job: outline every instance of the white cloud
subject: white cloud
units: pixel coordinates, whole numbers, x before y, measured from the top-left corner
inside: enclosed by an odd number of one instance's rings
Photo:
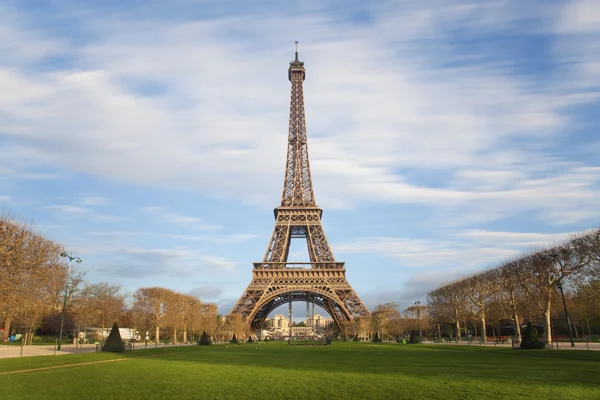
[[[86,214],[90,212],[91,211],[87,208],[83,207],[74,205],[51,205],[47,206],[42,207],[45,209],[52,210],[67,214],[72,214],[77,215]]]
[[[394,266],[386,272],[387,279],[361,294],[362,299],[371,307],[385,302],[396,301],[403,307],[407,306],[418,300],[424,301],[426,293],[442,284],[479,271],[483,268],[492,267],[506,259],[517,255],[534,247],[539,247],[563,241],[571,236],[572,232],[556,233],[517,232],[491,231],[480,229],[471,229],[463,231],[447,231],[436,238],[421,239],[386,237],[369,237],[332,245],[338,255],[349,254],[367,254],[373,257],[382,257],[394,260]]]
[[[571,0],[562,8],[561,17],[558,21],[558,31],[565,33],[579,33],[600,32],[600,4],[595,0]]]
[[[0,203],[8,203],[12,201],[13,199],[13,197],[9,195],[0,195]]]
[[[554,85],[537,87],[512,75],[502,67],[474,62],[470,66],[440,69],[429,58],[422,62],[414,49],[402,51],[376,36],[387,27],[388,17],[411,19],[411,13],[405,16],[379,10],[372,24],[350,32],[339,30],[327,17],[316,15],[271,19],[267,16],[244,25],[252,44],[268,39],[260,53],[253,44],[245,48],[219,35],[246,20],[240,17],[201,22],[164,23],[143,21],[122,26],[118,21],[104,20],[102,26],[91,23],[101,39],[78,49],[75,64],[81,68],[30,77],[10,68],[0,81],[18,86],[19,98],[4,100],[15,125],[11,133],[35,146],[44,138],[45,150],[55,161],[85,173],[146,185],[197,189],[215,196],[236,197],[253,203],[273,198],[279,186],[285,146],[287,87],[284,63],[273,62],[289,54],[281,48],[286,38],[272,39],[280,28],[310,24],[313,28],[302,44],[308,70],[306,91],[313,173],[318,188],[317,197],[324,206],[352,207],[358,201],[382,200],[437,204],[442,202],[463,203],[478,197],[472,186],[432,188],[405,181],[398,169],[455,169],[461,178],[474,173],[490,183],[505,173],[508,177],[538,151],[518,154],[506,148],[503,141],[523,135],[535,137],[552,133],[565,124],[565,116],[560,112],[564,95]],[[457,6],[412,10],[423,17],[412,28],[415,41],[434,29],[437,35],[457,21],[474,21],[470,29],[490,29],[519,19],[510,3],[495,3],[487,7],[470,3]],[[510,166],[503,161],[507,153],[518,159]],[[35,115],[36,119],[23,121],[23,116]],[[150,87],[158,88],[158,92],[146,93]],[[12,29],[21,33],[20,26],[13,24]],[[62,53],[65,46],[51,47]],[[59,156],[68,150],[70,158]]]
[[[482,266],[510,256],[515,254],[519,251],[515,249],[508,249],[497,246],[480,247],[470,243],[461,243],[457,241],[443,240],[401,238],[381,237],[371,237],[336,245],[335,249],[337,254],[350,253],[362,253],[387,256],[396,260],[402,266],[406,268],[428,269],[437,268],[450,268],[460,266],[465,270],[473,270]]]
[[[205,267],[212,268],[225,271],[232,271],[239,263],[224,259],[219,257],[213,256],[204,256],[200,258],[200,264]]]
[[[85,205],[88,206],[104,206],[110,204],[110,202],[107,198],[100,196],[86,196],[82,198],[81,198],[79,202],[79,204]]]
[[[472,229],[463,231],[447,231],[437,238],[420,239],[385,237],[370,237],[339,244],[333,246],[337,253],[360,253],[381,255],[395,259],[402,267],[441,271],[441,269],[453,271],[463,275],[468,271],[472,272],[485,266],[489,266],[534,247],[549,245],[565,240],[574,234],[573,232],[555,233],[515,232],[493,231],[481,229]]]
[[[199,230],[217,230],[221,228],[220,226],[206,224],[202,218],[188,216],[171,211],[166,207],[151,206],[143,208],[143,212],[154,215],[159,220],[171,224],[188,227]]]

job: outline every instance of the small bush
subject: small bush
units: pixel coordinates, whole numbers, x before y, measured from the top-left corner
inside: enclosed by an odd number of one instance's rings
[[[419,337],[418,336],[415,331],[416,330],[412,330],[410,334],[409,341],[410,344],[416,344],[420,343]]]
[[[102,348],[102,352],[112,352],[121,353],[125,352],[125,346],[121,338],[118,326],[119,325],[115,322],[107,339]]]
[[[360,340],[357,334],[356,334],[353,339],[354,342],[359,342]]]
[[[537,331],[533,326],[530,320],[527,324],[520,346],[521,349],[541,349],[545,348],[545,343],[539,339]]]
[[[230,341],[231,344],[237,344],[239,343],[237,339],[236,335],[235,333]]]
[[[378,332],[376,332],[376,334],[373,339],[372,342],[374,343],[378,343],[382,341],[379,337]]]
[[[198,343],[198,345],[211,345],[211,341],[209,336],[204,330],[203,332],[200,339]]]
[[[254,342],[251,336],[250,336],[247,341],[247,343],[253,343]]]

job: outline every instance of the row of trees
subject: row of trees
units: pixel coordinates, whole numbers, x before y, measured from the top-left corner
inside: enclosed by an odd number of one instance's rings
[[[442,335],[442,326],[452,326],[456,339],[460,341],[467,325],[486,342],[490,321],[495,332],[503,323],[512,322],[516,342],[521,340],[521,333],[519,328],[525,319],[543,326],[545,343],[551,344],[553,320],[561,313],[562,306],[559,291],[562,287],[574,318],[575,326],[569,325],[566,329],[577,329],[577,325],[585,325],[590,335],[590,324],[598,323],[600,316],[600,228],[578,235],[563,243],[545,248],[532,250],[518,257],[504,261],[499,266],[445,285],[428,293],[429,312],[438,336]]]
[[[65,263],[60,256],[63,250],[61,245],[46,238],[26,223],[18,221],[11,215],[3,212],[0,216],[0,321],[4,321],[4,338],[6,338],[13,324],[26,327],[30,329],[38,324],[43,317],[54,310],[60,302],[60,294],[66,279]]]
[[[65,250],[61,245],[43,236],[29,224],[20,221],[8,213],[0,215],[0,321],[3,327],[3,339],[6,340],[11,332],[28,333],[39,331],[43,334],[55,334],[59,331],[64,294],[67,289],[67,303],[65,323],[65,331],[79,331],[87,327],[109,329],[116,320],[121,327],[128,327],[137,330],[143,335],[149,331],[154,340],[188,341],[188,333],[195,337],[204,330],[210,334],[215,332],[220,322],[216,305],[201,302],[198,298],[159,287],[140,288],[131,295],[124,293],[121,286],[107,283],[88,283],[82,273],[72,273],[67,283],[67,260],[60,256]]]
[[[375,306],[369,317],[360,317],[351,322],[347,321],[343,322],[339,334],[343,337],[349,338],[356,337],[365,340],[372,340],[376,333],[381,340],[394,340],[399,338],[406,337],[412,332],[427,331],[431,325],[428,313],[427,306],[415,305],[408,307],[402,311],[397,303],[392,302]]]

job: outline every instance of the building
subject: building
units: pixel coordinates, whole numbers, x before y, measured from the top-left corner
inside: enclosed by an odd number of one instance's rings
[[[322,316],[319,314],[314,314],[313,316],[306,321],[306,325],[310,327],[320,328],[324,328],[328,327],[334,322],[332,318],[326,318]]]

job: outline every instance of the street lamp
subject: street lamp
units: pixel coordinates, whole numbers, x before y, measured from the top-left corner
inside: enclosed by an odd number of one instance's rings
[[[564,295],[564,293],[560,275],[557,274],[556,277],[557,281],[556,286],[560,291],[563,303],[566,321],[567,323],[571,345],[573,347],[575,347],[570,320]],[[556,261],[559,256],[558,252],[554,251],[549,254],[552,259]],[[564,249],[561,251],[564,252]]]
[[[570,320],[567,309],[567,307],[564,295],[563,288],[560,278],[559,277],[556,286],[560,291],[562,298],[565,314],[565,315],[569,330],[569,335],[572,348],[573,347],[576,347],[575,346],[573,338],[571,325]]]
[[[59,334],[59,338],[57,348],[60,352],[61,348],[62,336],[66,311],[66,307],[67,299],[68,289],[70,278],[72,262],[74,259],[78,263],[82,262],[81,258],[73,255],[63,251],[60,255],[61,257],[69,259],[69,264],[67,273],[67,277],[65,285],[65,289],[63,303],[62,313],[61,318],[61,322]]]
[[[419,341],[421,341],[422,333],[421,329],[420,316],[420,309],[419,304],[420,306],[420,301],[417,301],[414,303],[417,307],[418,324],[419,334]]]

